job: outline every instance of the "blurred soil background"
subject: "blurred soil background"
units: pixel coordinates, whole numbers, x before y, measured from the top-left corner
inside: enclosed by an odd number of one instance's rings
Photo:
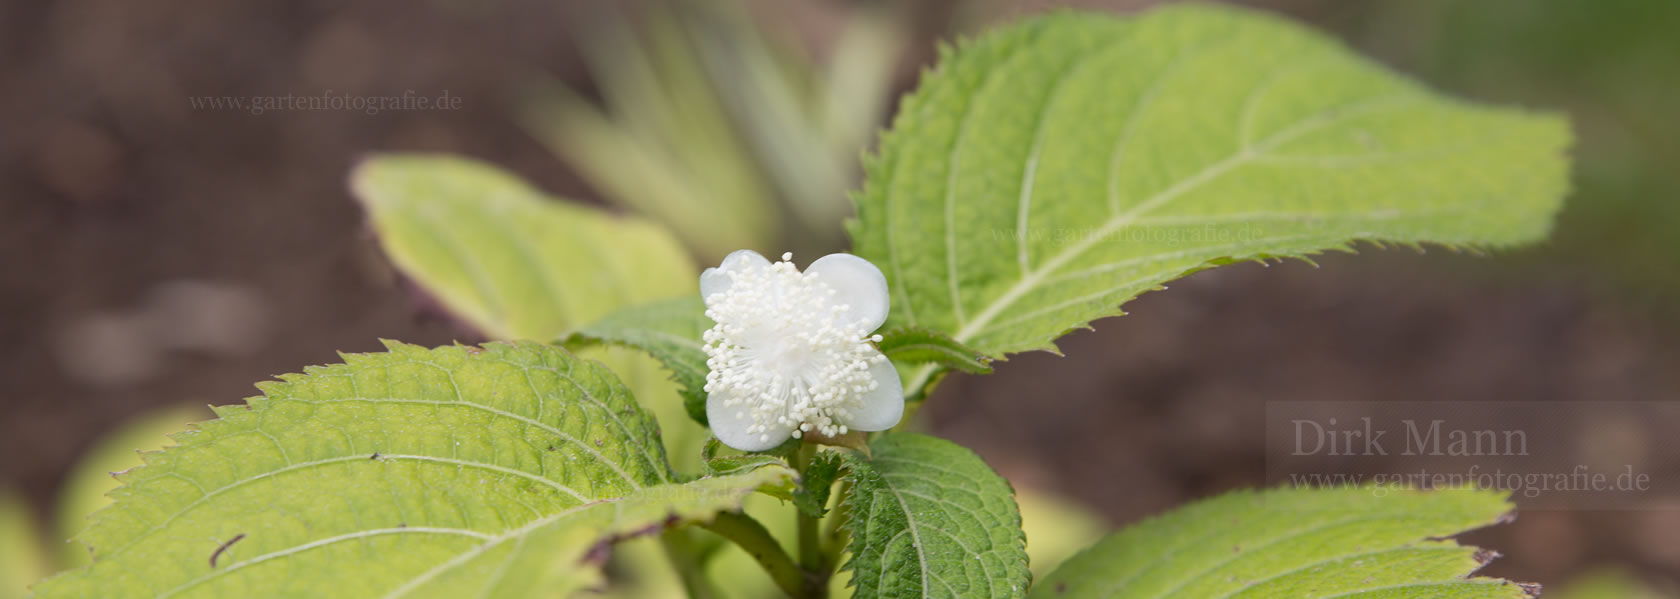
[[[603,12],[588,1],[262,2],[66,0],[0,3],[0,340],[0,485],[19,489],[39,516],[50,517],[67,472],[91,443],[148,410],[180,403],[225,404],[253,394],[252,382],[336,359],[335,351],[377,351],[380,337],[430,345],[477,339],[426,307],[383,260],[345,186],[347,170],[369,151],[415,150],[463,153],[512,169],[556,195],[599,204],[602,195],[523,127],[515,114],[532,77],[551,77],[586,92],[594,90],[576,35]],[[1680,400],[1680,125],[1680,4],[1666,2],[1277,0],[1258,4],[1330,31],[1365,53],[1457,96],[1570,112],[1578,132],[1576,187],[1553,243],[1487,258],[1444,251],[1378,250],[1268,266],[1246,264],[1206,271],[1128,305],[1129,314],[1063,340],[1066,356],[1018,355],[985,380],[951,377],[923,413],[933,431],[972,446],[1017,484],[1061,492],[1120,524],[1225,490],[1265,484],[1264,403],[1279,400]],[[1506,554],[1485,573],[1553,584],[1600,564],[1621,563],[1644,575],[1680,580],[1680,510],[1524,512],[1515,525],[1473,533],[1468,539]],[[886,90],[907,91],[942,39],[1065,2],[911,2],[893,9],[908,38]],[[193,97],[340,94],[387,96],[409,93],[460,97],[459,109],[380,112],[210,109],[192,104]],[[820,57],[832,42],[845,1],[755,2],[760,24]],[[1149,3],[1084,1],[1086,7],[1128,11]],[[1637,438],[1626,442],[1674,449],[1672,438]]]

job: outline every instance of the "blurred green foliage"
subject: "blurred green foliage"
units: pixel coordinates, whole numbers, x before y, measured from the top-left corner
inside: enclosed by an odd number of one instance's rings
[[[1673,599],[1677,596],[1672,589],[1665,592],[1649,585],[1625,571],[1615,568],[1606,568],[1586,573],[1553,590],[1548,589],[1544,596],[1550,599]]]
[[[172,444],[168,435],[189,429],[187,424],[211,419],[213,415],[206,407],[198,405],[177,405],[155,410],[140,415],[100,440],[85,453],[70,473],[59,494],[54,535],[59,544],[57,554],[59,570],[83,566],[91,561],[87,547],[71,540],[88,525],[90,515],[112,502],[107,494],[119,487],[119,482],[112,474],[142,465],[142,452],[158,450]]]
[[[15,599],[27,596],[27,588],[37,580],[51,572],[50,563],[31,509],[24,501],[9,489],[0,487],[0,599]]]
[[[1484,100],[1567,110],[1577,128],[1575,193],[1561,217],[1553,241],[1546,249],[1527,253],[1539,269],[1565,265],[1582,272],[1605,273],[1616,295],[1652,300],[1652,305],[1673,305],[1680,291],[1680,237],[1673,233],[1680,220],[1680,122],[1675,114],[1680,92],[1680,1],[1606,0],[1591,2],[1514,0],[1420,0],[1414,2],[1354,3],[1354,37],[1376,54],[1452,92]]]
[[[884,119],[891,76],[907,36],[886,7],[861,5],[847,10],[825,58],[819,59],[785,33],[759,24],[741,2],[648,2],[631,18],[603,4],[601,16],[576,30],[599,100],[554,80],[533,86],[522,116],[530,131],[609,200],[666,224],[706,263],[738,248],[790,248],[799,253],[833,250],[840,243],[840,220],[851,212],[846,196],[856,180],[860,154]]]

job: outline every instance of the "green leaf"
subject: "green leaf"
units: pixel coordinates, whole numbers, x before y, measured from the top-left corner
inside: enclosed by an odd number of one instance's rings
[[[883,435],[871,444],[871,456],[848,458],[847,475],[853,486],[846,505],[851,558],[847,563],[859,598],[886,597],[951,597],[972,598],[1025,596],[1030,577],[1020,518],[1010,485],[968,449],[945,440],[922,435],[904,433]]]
[[[392,343],[386,353],[344,355],[345,364],[317,367],[260,386],[266,395],[216,409],[219,418],[175,437],[179,445],[145,455],[145,465],[123,474],[112,506],[100,512],[80,539],[91,547],[93,564],[49,580],[37,590],[41,597],[414,596],[536,596],[594,581],[599,560],[586,558],[601,543],[730,510],[758,487],[791,485],[792,470],[774,465],[686,483],[676,482],[665,461],[657,426],[606,368],[551,346],[530,343],[427,349]]]
[[[904,327],[882,332],[883,340],[877,344],[883,353],[896,362],[913,363],[933,363],[944,367],[975,374],[989,374],[992,370],[987,356],[954,340],[939,332],[917,327]]]
[[[608,343],[642,350],[664,364],[679,385],[686,409],[693,421],[706,424],[705,402],[706,394],[704,390],[708,368],[701,338],[703,332],[712,326],[711,320],[705,316],[705,308],[699,297],[685,297],[626,308],[573,332],[562,341],[569,347],[584,347],[594,343]]]
[[[624,306],[695,293],[698,270],[671,236],[659,226],[637,219],[615,217],[589,207],[554,200],[510,174],[479,162],[455,157],[399,154],[374,157],[358,167],[352,177],[353,190],[367,208],[382,246],[399,269],[437,297],[444,306],[492,338],[549,340]]]
[[[62,541],[76,537],[88,524],[89,516],[110,503],[109,493],[120,485],[111,473],[124,471],[142,464],[142,453],[161,449],[169,444],[169,435],[182,430],[189,424],[212,416],[210,410],[202,404],[183,404],[155,410],[125,423],[121,428],[101,439],[80,458],[67,477],[58,496],[55,538]],[[58,553],[60,567],[74,567],[84,565],[90,561],[88,550],[78,544],[61,542]]]
[[[18,599],[29,596],[29,586],[42,576],[51,571],[47,565],[50,561],[48,553],[44,547],[35,515],[28,504],[10,488],[0,486],[0,599]]]
[[[507,173],[475,161],[444,156],[396,154],[377,157],[362,164],[352,176],[354,189],[368,210],[383,247],[394,264],[452,312],[493,339],[552,340],[571,329],[596,320],[621,307],[693,294],[697,287],[697,269],[665,230],[646,221],[615,217],[591,208],[552,199]],[[687,471],[698,466],[694,455],[708,432],[669,416],[677,405],[672,386],[650,361],[627,350],[589,349],[578,355],[605,362],[662,421],[666,442],[679,467]]]
[[[1496,555],[1443,538],[1504,520],[1513,508],[1503,493],[1457,489],[1422,491],[1382,488],[1288,489],[1237,492],[1187,506],[1116,533],[1071,559],[1034,587],[1033,597],[1058,598],[1103,597],[1189,597],[1214,598],[1283,597],[1307,599],[1337,597],[1527,598],[1529,588],[1509,581],[1469,576]]]
[[[1031,569],[1036,579],[1048,574],[1064,561],[1099,540],[1109,528],[1104,518],[1089,507],[1072,500],[1043,490],[1030,487],[1016,487],[1016,498],[1023,522],[1022,527],[1026,537]]]
[[[1671,599],[1677,595],[1669,584],[1667,593],[1655,587],[1631,573],[1615,566],[1597,568],[1574,576],[1565,584],[1553,591],[1549,584],[1545,595],[1546,599]]]
[[[923,326],[993,357],[1030,350],[1054,350],[1053,339],[1095,319],[1119,314],[1119,305],[1170,280],[1213,264],[1349,248],[1352,241],[1505,247],[1545,235],[1568,185],[1568,124],[1557,116],[1480,106],[1441,97],[1317,33],[1253,11],[1225,6],[1174,4],[1132,19],[1066,12],[1010,26],[949,51],[905,103],[869,163],[857,219],[850,226],[857,254],[881,265],[894,297],[888,327]],[[919,389],[935,368],[924,367],[907,388]]]
[[[825,451],[814,454],[811,461],[800,475],[800,483],[792,498],[794,505],[803,513],[812,518],[821,518],[826,515],[833,484],[841,474],[843,460],[838,452]]]

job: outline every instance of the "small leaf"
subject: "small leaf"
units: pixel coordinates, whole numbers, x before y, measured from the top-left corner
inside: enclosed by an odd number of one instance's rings
[[[848,453],[846,477],[853,484],[846,506],[851,558],[847,563],[859,598],[892,597],[984,598],[1024,596],[1030,579],[1020,518],[1011,487],[971,451],[948,441],[923,435],[900,433],[883,435],[872,443],[870,458]]]
[[[820,518],[827,514],[827,506],[831,493],[833,484],[840,475],[843,462],[838,451],[822,451],[815,453],[811,462],[800,475],[800,483],[792,498],[795,505],[802,513],[813,518]]]
[[[714,437],[706,441],[702,451],[701,460],[708,473],[715,476],[755,470],[767,466],[789,468],[789,462],[784,458],[768,454],[758,453],[735,454],[719,456],[717,451],[727,448]],[[783,501],[792,501],[797,487],[791,484],[784,486],[763,486],[758,491]]]
[[[594,343],[609,343],[642,350],[665,365],[680,386],[685,408],[692,419],[702,424],[707,424],[704,387],[709,369],[701,338],[702,333],[712,326],[712,321],[706,317],[704,305],[698,297],[685,297],[625,308],[571,333],[562,342],[569,347],[584,347]]]
[[[940,332],[993,358],[1030,350],[1054,350],[1054,339],[1099,318],[1118,315],[1122,304],[1173,279],[1215,264],[1349,248],[1354,241],[1499,247],[1535,241],[1545,235],[1569,185],[1568,122],[1555,115],[1486,107],[1442,97],[1314,31],[1256,12],[1229,6],[1172,4],[1132,18],[1064,12],[1005,27],[950,50],[905,101],[867,166],[852,232],[855,253],[881,266],[893,295],[888,328],[916,326]],[[929,364],[906,379],[907,391],[918,392],[939,368]]]
[[[493,338],[549,340],[576,326],[593,321],[623,306],[695,293],[698,269],[665,229],[640,219],[616,217],[582,205],[555,200],[507,172],[476,161],[446,156],[393,154],[366,160],[352,175],[352,189],[366,207],[383,248],[397,267],[437,298],[449,310]]]
[[[1282,597],[1301,598],[1419,596],[1447,599],[1494,598],[1527,599],[1529,587],[1503,580],[1470,576],[1496,554],[1443,539],[1467,530],[1503,521],[1513,509],[1503,493],[1460,489],[1420,491],[1385,488],[1292,488],[1258,492],[1240,491],[1184,507],[1117,532],[1069,560],[1034,587],[1034,598],[1131,597]]]
[[[959,343],[942,333],[919,327],[901,327],[881,333],[883,339],[878,344],[879,349],[892,360],[905,363],[932,363],[948,368],[974,374],[988,374],[992,372],[989,358],[980,352]]]
[[[48,580],[36,589],[40,597],[412,596],[544,596],[596,580],[599,560],[586,559],[600,544],[736,508],[758,487],[789,487],[793,470],[773,464],[685,483],[677,482],[665,460],[656,425],[607,368],[548,345],[530,343],[427,349],[392,343],[386,353],[344,355],[345,364],[317,367],[260,386],[266,395],[216,410],[219,417],[175,437],[178,445],[145,456],[145,465],[123,474],[113,505],[98,513],[80,539],[92,549],[93,564]]]

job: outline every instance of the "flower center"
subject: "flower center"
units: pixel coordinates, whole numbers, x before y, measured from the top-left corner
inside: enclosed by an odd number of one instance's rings
[[[849,318],[851,307],[834,301],[835,291],[814,273],[802,273],[790,262],[792,254],[784,254],[781,261],[766,265],[758,264],[734,265],[726,272],[731,279],[727,290],[708,298],[707,316],[717,324],[703,335],[709,370],[705,392],[721,395],[724,406],[751,423],[747,431],[768,441],[772,431],[791,427],[794,439],[813,429],[828,437],[846,433],[850,415],[860,398],[878,385],[868,373],[870,365],[886,359],[870,343],[881,339],[871,335],[856,318]]]

